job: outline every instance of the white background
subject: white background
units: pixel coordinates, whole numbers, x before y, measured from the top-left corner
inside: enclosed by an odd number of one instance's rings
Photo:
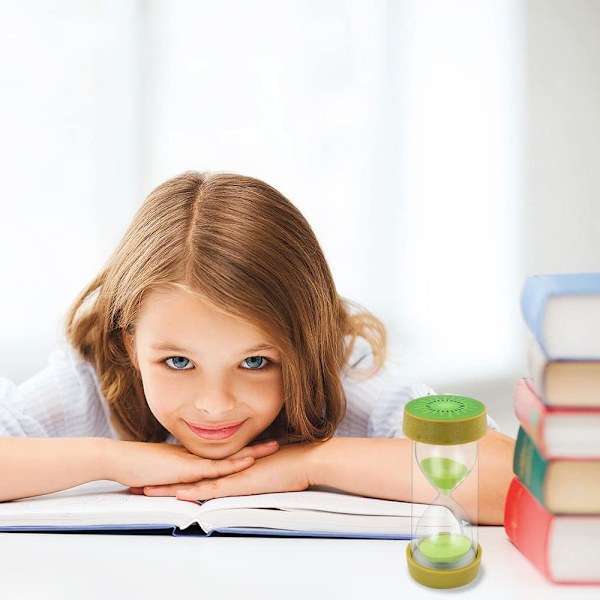
[[[341,294],[368,307],[388,324],[391,354],[404,365],[407,378],[421,379],[440,390],[477,395],[509,433],[516,433],[511,394],[518,377],[526,374],[526,332],[520,315],[519,297],[524,278],[532,273],[600,270],[600,45],[600,3],[589,0],[399,0],[195,1],[187,0],[43,1],[0,2],[0,176],[0,375],[21,382],[46,365],[47,356],[61,338],[64,315],[75,296],[104,264],[144,197],[160,182],[187,169],[233,171],[258,177],[275,186],[304,212],[323,246]]]

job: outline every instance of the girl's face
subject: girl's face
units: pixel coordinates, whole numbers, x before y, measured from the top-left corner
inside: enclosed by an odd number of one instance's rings
[[[152,291],[145,295],[133,340],[126,333],[124,339],[132,360],[136,360],[141,374],[146,399],[154,417],[190,451],[200,456],[214,459],[227,457],[247,445],[273,422],[283,405],[283,394],[280,353],[265,334],[256,327],[241,322],[216,310],[191,293],[172,289]]]

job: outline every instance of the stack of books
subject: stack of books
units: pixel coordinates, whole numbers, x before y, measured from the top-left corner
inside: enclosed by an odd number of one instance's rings
[[[514,476],[507,495],[504,522],[505,531],[509,539],[550,581],[562,583],[600,583],[600,386],[600,272],[533,276],[526,281],[521,298],[522,313],[532,336],[529,354],[529,376],[518,381],[515,392],[514,409],[519,425],[513,465]]]

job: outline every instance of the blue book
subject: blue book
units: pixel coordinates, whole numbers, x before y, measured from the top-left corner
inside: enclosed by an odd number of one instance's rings
[[[600,360],[600,273],[536,274],[526,280],[521,297],[521,307],[526,324],[549,360]]]
[[[0,504],[0,532],[66,532],[135,533],[208,536],[214,534],[319,537],[395,539],[411,539],[411,513],[418,518],[428,505],[369,498],[342,493],[312,489],[304,491],[224,497],[196,503],[178,500],[173,497],[147,497],[130,493],[128,488],[115,482],[97,481],[50,494]]]

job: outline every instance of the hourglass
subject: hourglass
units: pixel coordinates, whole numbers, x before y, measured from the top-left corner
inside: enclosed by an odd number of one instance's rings
[[[436,489],[437,496],[430,506],[420,515],[414,514],[411,518],[411,540],[407,547],[407,558],[409,571],[415,580],[430,587],[449,588],[461,586],[473,580],[478,572],[482,552],[477,540],[478,440],[486,433],[487,423],[485,406],[475,399],[453,395],[431,395],[415,399],[405,405],[403,421],[403,433],[412,441],[413,459],[411,463],[411,489],[414,497],[418,472],[414,466],[415,461],[427,481]],[[469,514],[452,495],[469,475],[469,486],[464,490],[468,497]]]

